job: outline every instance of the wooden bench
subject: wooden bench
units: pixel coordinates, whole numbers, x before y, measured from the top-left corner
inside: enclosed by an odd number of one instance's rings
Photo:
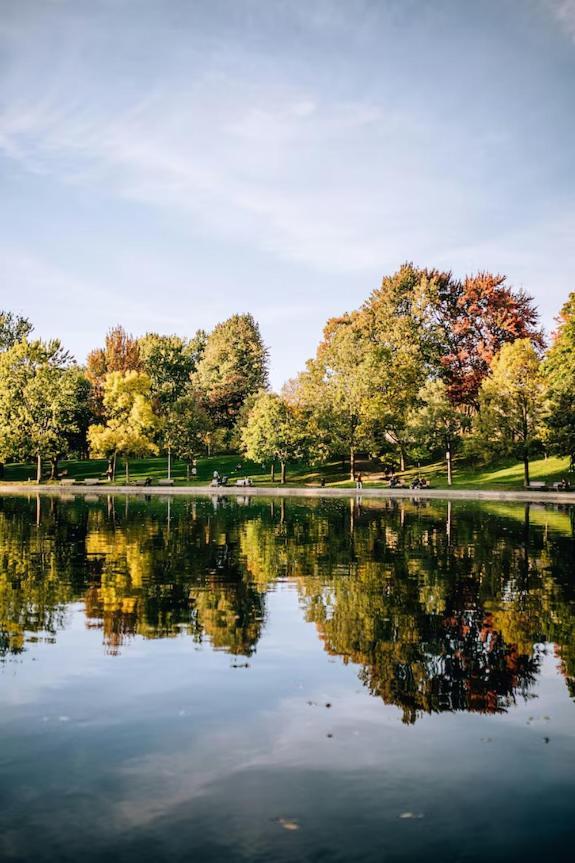
[[[83,483],[84,485],[89,486],[96,486],[106,484],[105,482],[98,478],[84,478]]]
[[[161,486],[174,486],[174,481],[173,479],[169,479],[165,478],[167,479],[159,479],[158,481],[158,485]]]
[[[529,483],[528,489],[539,490],[546,490],[547,488],[546,482],[542,481],[535,481]]]
[[[61,479],[58,483],[62,486],[69,486],[76,485],[77,483],[76,479],[72,478],[67,478],[69,479]]]

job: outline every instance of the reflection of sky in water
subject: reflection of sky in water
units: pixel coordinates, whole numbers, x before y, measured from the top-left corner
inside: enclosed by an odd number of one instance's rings
[[[415,724],[404,724],[402,706],[373,696],[359,679],[360,665],[325,649],[298,580],[289,579],[265,588],[265,624],[252,655],[235,655],[184,635],[173,638],[128,637],[117,655],[103,649],[103,631],[88,620],[80,597],[67,607],[64,624],[51,643],[27,642],[25,652],[10,657],[0,672],[0,851],[6,860],[189,860],[418,860],[540,859],[551,842],[558,859],[566,859],[573,822],[575,781],[574,710],[554,645],[539,647],[541,659],[533,684],[501,713],[450,711],[419,714]],[[535,524],[529,542],[534,563],[516,617],[522,620],[539,577],[537,560],[552,561],[550,532]],[[503,524],[513,551],[525,525]],[[372,516],[359,516],[358,539],[376,529]],[[469,570],[460,591],[470,603]],[[557,633],[567,630],[569,619],[554,620]],[[305,514],[297,510],[288,524],[305,522]],[[421,517],[412,513],[413,544]],[[330,584],[330,597],[350,598]],[[554,595],[550,584],[534,598]],[[483,600],[495,611],[493,592]],[[350,587],[361,585],[360,576],[351,576]],[[570,599],[561,610],[564,619],[572,605]],[[538,614],[559,614],[557,605]],[[569,545],[569,535],[554,533]]]

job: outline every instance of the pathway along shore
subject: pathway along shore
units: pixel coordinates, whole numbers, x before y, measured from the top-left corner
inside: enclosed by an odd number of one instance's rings
[[[29,495],[36,494],[61,496],[82,495],[95,495],[170,496],[261,497],[340,498],[390,498],[507,501],[575,505],[575,491],[564,492],[537,490],[518,490],[514,491],[462,489],[416,489],[364,488],[360,490],[349,488],[294,487],[286,486],[269,487],[265,486],[238,487],[234,486],[214,488],[210,486],[147,486],[76,485],[72,486],[42,485],[31,483],[0,483],[0,495]]]

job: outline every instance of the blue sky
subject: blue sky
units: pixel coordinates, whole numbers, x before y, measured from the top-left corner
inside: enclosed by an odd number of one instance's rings
[[[482,268],[506,273],[511,283],[535,295],[548,329],[575,280],[575,0],[194,0],[0,0],[0,306],[29,315],[41,336],[59,336],[80,360],[118,321],[136,335],[151,330],[189,334],[237,312],[252,311],[271,350],[272,382],[276,387],[299,370],[314,350],[327,317],[355,307],[404,259],[465,274]]]

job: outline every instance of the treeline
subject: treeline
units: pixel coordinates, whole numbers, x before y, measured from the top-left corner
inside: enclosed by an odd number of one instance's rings
[[[268,354],[252,315],[236,315],[217,325],[209,335],[200,330],[190,339],[154,333],[135,339],[119,325],[108,332],[104,346],[90,352],[85,367],[79,366],[57,340],[46,342],[32,338],[32,323],[10,313],[0,313],[0,460],[36,460],[38,481],[42,479],[44,462],[50,462],[50,477],[57,478],[59,460],[66,456],[108,458],[110,474],[115,477],[118,458],[123,457],[127,474],[129,459],[169,452],[189,462],[203,452],[236,446],[234,436],[240,412],[249,397],[268,387]]]
[[[134,339],[120,325],[109,331],[103,346],[92,351],[81,368],[57,341],[34,340],[31,322],[8,312],[0,314],[0,461],[36,459],[38,480],[47,461],[55,478],[61,457],[107,457],[113,476],[120,456],[127,466],[130,458],[168,452],[191,463],[201,453],[226,450],[241,451],[256,462],[280,467],[283,482],[290,462],[322,463],[333,457],[348,456],[352,478],[358,451],[383,460],[392,469],[404,469],[407,463],[445,456],[449,482],[457,450],[484,460],[509,454],[524,461],[526,484],[529,480],[529,460],[534,453],[553,452],[575,458],[575,292],[569,296],[548,349],[532,298],[508,285],[505,277],[484,273],[458,280],[452,273],[404,265],[367,298],[359,309],[328,321],[315,355],[300,374],[275,395],[268,387],[268,352],[252,315],[235,315],[206,333],[200,330],[191,338],[153,333]]]
[[[259,394],[241,436],[249,456],[260,461],[276,457],[283,465],[302,456],[319,462],[347,452],[353,479],[357,452],[366,452],[385,461],[391,470],[444,455],[450,484],[453,454],[458,450],[483,461],[509,454],[524,461],[526,485],[529,481],[529,459],[534,453],[551,451],[575,458],[575,292],[564,306],[548,352],[532,298],[508,285],[505,277],[484,273],[458,280],[451,272],[417,268],[408,263],[386,278],[358,310],[327,321],[322,340],[305,370],[286,385],[281,396]]]

